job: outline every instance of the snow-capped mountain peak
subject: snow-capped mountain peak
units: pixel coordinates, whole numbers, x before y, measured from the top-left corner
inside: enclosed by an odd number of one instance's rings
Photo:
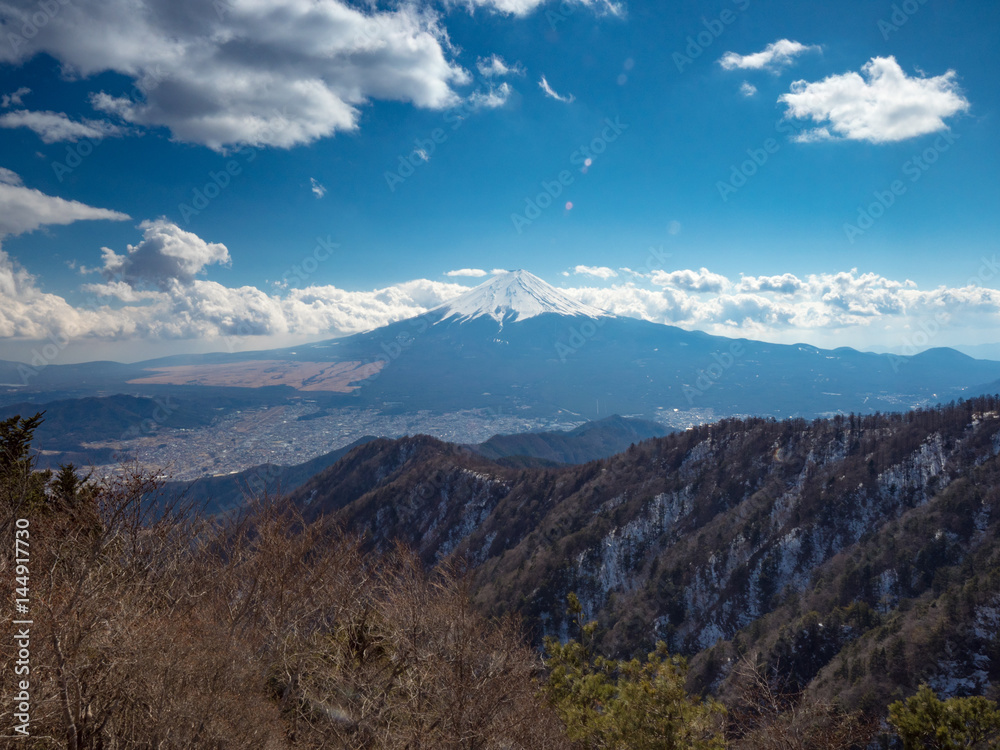
[[[462,295],[439,306],[434,310],[442,312],[441,321],[454,318],[460,323],[487,315],[500,323],[524,320],[545,313],[553,313],[569,316],[603,317],[610,315],[601,309],[578,302],[534,275],[524,270],[514,270],[494,275],[490,280]]]

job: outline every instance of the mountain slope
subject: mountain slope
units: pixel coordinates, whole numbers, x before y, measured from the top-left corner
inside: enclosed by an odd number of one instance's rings
[[[429,311],[428,316],[438,316],[439,322],[453,319],[459,324],[485,316],[500,323],[521,321],[546,313],[572,317],[606,318],[609,314],[599,309],[576,301],[527,271],[517,270],[494,275],[492,279],[468,292]]]
[[[481,455],[494,460],[516,456],[527,456],[557,463],[577,464],[611,456],[628,448],[630,444],[654,437],[660,437],[668,432],[661,424],[644,420],[628,419],[616,415],[602,420],[589,422],[568,432],[542,432],[495,436],[480,444],[468,447]]]
[[[675,651],[697,655],[695,678],[701,685],[721,684],[730,660],[754,645],[774,664],[796,654],[800,681],[815,690],[841,691],[860,702],[864,692],[846,690],[853,683],[887,694],[902,683],[874,681],[865,644],[874,637],[875,663],[897,645],[876,640],[915,631],[922,620],[910,610],[923,611],[943,595],[957,603],[943,626],[908,636],[893,663],[908,665],[907,681],[929,680],[952,690],[987,691],[1000,662],[993,622],[1000,610],[1000,574],[976,565],[997,563],[1000,491],[1000,399],[979,399],[937,410],[814,421],[729,420],[641,443],[612,458],[580,466],[517,470],[497,465],[460,448],[425,437],[368,443],[305,485],[296,496],[310,514],[333,514],[382,549],[399,539],[414,547],[429,564],[455,553],[473,563],[475,599],[486,612],[520,611],[537,635],[567,633],[566,594],[577,592],[586,615],[599,621],[598,646],[611,654],[639,653],[664,638]],[[834,624],[828,637],[812,646],[796,634],[825,622]],[[810,607],[822,614],[804,621]],[[851,661],[866,658],[864,672]]]

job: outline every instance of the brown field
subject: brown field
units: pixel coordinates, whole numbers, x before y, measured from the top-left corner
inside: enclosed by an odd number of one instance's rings
[[[163,367],[149,370],[152,375],[128,381],[133,384],[154,384],[220,386],[253,388],[284,385],[303,391],[351,392],[357,388],[353,383],[370,377],[379,371],[384,363],[380,361],[364,364],[358,361],[338,362],[307,362],[272,360],[259,360],[228,364],[213,364]]]

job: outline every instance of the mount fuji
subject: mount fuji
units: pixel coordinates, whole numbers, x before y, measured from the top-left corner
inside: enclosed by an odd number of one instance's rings
[[[451,319],[461,323],[485,316],[501,323],[522,321],[542,314],[554,314],[572,317],[602,318],[609,315],[600,309],[579,303],[527,271],[517,270],[495,275],[491,280],[450,301],[431,310],[428,315],[440,313],[440,321]]]
[[[600,418],[614,414],[645,417],[678,426],[733,415],[817,417],[836,413],[904,410],[998,390],[1000,362],[973,359],[952,349],[933,349],[911,357],[860,352],[849,348],[825,350],[804,344],[782,345],[744,339],[732,339],[617,315],[579,302],[525,270],[498,273],[481,285],[418,316],[352,336],[277,350],[167,358],[128,365],[105,363],[45,367],[29,387],[74,397],[121,392],[146,395],[168,392],[186,397],[205,393],[233,399],[306,397],[331,406],[363,406],[383,413],[450,412],[479,409],[561,422]],[[0,363],[1,378],[17,376],[17,363]]]
[[[860,352],[849,348],[826,350],[803,344],[781,345],[743,339],[732,339],[621,316],[579,302],[525,270],[502,272],[466,293],[416,317],[353,336],[296,348],[297,357],[368,361],[382,368],[347,397],[380,409],[453,411],[472,407],[536,415],[570,415],[591,419],[615,413],[653,418],[694,411],[698,419],[740,414],[814,417],[832,413],[892,411],[940,402],[979,392],[978,385],[1000,379],[1000,363],[973,359],[950,349],[935,349],[910,357]]]

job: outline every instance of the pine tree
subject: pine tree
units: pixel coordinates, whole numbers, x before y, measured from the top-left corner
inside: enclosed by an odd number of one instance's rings
[[[51,472],[35,472],[34,459],[29,449],[34,432],[43,420],[43,413],[36,413],[33,417],[23,418],[18,415],[0,422],[0,530],[6,530],[16,517],[20,517],[32,510],[43,506],[45,502],[45,487],[51,476]]]
[[[903,741],[904,750],[951,750],[996,748],[1000,739],[1000,711],[996,703],[981,697],[950,698],[942,702],[931,688],[922,684],[916,694],[905,701],[897,701],[889,706],[889,721]]]
[[[577,597],[569,594],[569,613],[577,617],[582,641],[570,640],[564,644],[553,638],[546,639],[546,665],[551,671],[544,692],[566,726],[569,738],[587,748],[645,750],[663,749],[712,750],[725,747],[722,728],[724,709],[715,701],[702,701],[686,693],[687,664],[682,657],[669,655],[665,644],[660,642],[646,660],[618,661],[595,655],[591,648],[597,622],[581,623],[582,608]]]

